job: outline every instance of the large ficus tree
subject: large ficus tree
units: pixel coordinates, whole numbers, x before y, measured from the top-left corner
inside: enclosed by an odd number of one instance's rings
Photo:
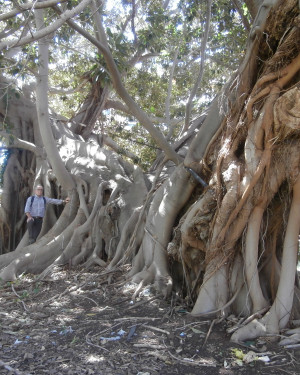
[[[300,168],[299,5],[298,0],[238,1],[139,1],[124,2],[110,9],[97,0],[59,1],[48,0],[40,2],[5,2],[5,11],[0,17],[3,27],[0,44],[3,73],[1,80],[1,138],[9,152],[4,172],[0,222],[2,254],[0,258],[0,276],[3,281],[13,280],[25,271],[46,276],[57,266],[83,264],[87,267],[97,264],[111,271],[126,263],[132,264],[127,277],[141,287],[151,283],[166,297],[178,286],[192,305],[192,315],[199,316],[210,314],[225,315],[230,312],[244,316],[246,324],[237,328],[232,337],[236,341],[277,333],[293,319],[299,319],[299,285],[296,271],[300,217]],[[28,246],[23,206],[35,183],[43,183],[46,195],[58,197],[71,196],[71,202],[61,211],[48,207],[39,241]],[[141,163],[140,144],[153,150]],[[17,88],[21,77],[25,83],[22,91]],[[133,132],[124,128],[134,122]],[[243,60],[237,52],[243,49]],[[140,166],[151,166],[147,172]],[[243,42],[247,33],[247,45]]]

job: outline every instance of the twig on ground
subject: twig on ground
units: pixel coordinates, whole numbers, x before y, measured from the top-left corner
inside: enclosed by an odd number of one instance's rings
[[[67,289],[63,292],[59,294],[57,294],[53,296],[41,304],[44,306],[48,304],[53,300],[57,300],[65,295],[65,294],[70,293],[74,291],[80,287],[79,285],[72,287]]]
[[[286,370],[282,369],[280,370],[288,374],[293,375],[296,373],[288,371]]]
[[[78,297],[87,299],[91,301],[98,307],[99,307],[99,304],[94,300],[88,297],[81,295]]]
[[[283,364],[285,365],[281,364],[277,364],[273,365],[272,364],[268,365],[268,369],[274,367],[280,368],[280,371],[286,372],[286,373],[291,375],[295,375],[295,372],[290,372],[286,370],[282,369],[282,366],[286,367],[286,366],[291,364],[291,362],[287,363]],[[270,372],[271,371],[268,371],[268,375]]]
[[[172,317],[172,315],[173,315],[176,308],[176,306],[173,306],[173,308],[172,306],[164,316],[170,318],[168,317]]]
[[[101,346],[95,344],[90,341],[89,337],[88,337],[91,332],[91,330],[86,336],[86,340],[87,344],[92,346],[95,347],[96,347],[102,350],[109,352],[110,351],[105,348]]]
[[[267,308],[264,308],[258,311],[250,316],[242,322],[242,325],[246,325],[252,321],[253,320],[257,318],[261,318],[264,313],[268,311],[270,307],[265,307]]]
[[[145,344],[133,344],[134,347],[143,348],[159,349],[165,349],[165,347],[161,345]]]
[[[160,360],[164,361],[165,362],[169,360],[167,359],[169,359],[167,355],[164,355],[160,353],[162,352],[155,351],[153,352],[146,352],[145,354],[153,356]]]
[[[249,346],[245,344],[244,343],[239,341],[240,342],[235,342],[235,344],[247,349],[247,350],[252,349],[250,350],[260,354],[264,354],[260,351],[261,350],[252,345]]]
[[[140,292],[142,289],[144,285],[144,281],[142,280],[137,287],[132,296],[132,299],[134,302],[137,296]]]
[[[113,306],[115,306],[131,300],[133,298],[129,297],[127,298],[126,298],[122,300],[111,304]]]
[[[7,370],[11,372],[13,372],[13,374],[18,375],[31,375],[28,373],[22,372],[13,368],[1,360],[0,361],[0,367],[2,367]]]
[[[24,310],[27,312],[29,312],[29,311],[25,303],[23,302],[25,301],[22,301],[21,297],[15,290],[13,284],[11,284],[12,291],[13,291],[15,295],[19,298],[19,302],[23,305]]]
[[[84,287],[87,283],[95,280],[98,276],[98,275],[92,277],[87,280],[86,280],[80,284],[73,286],[65,290],[61,293],[53,296],[44,302],[43,301],[43,306],[47,305],[48,304],[53,300],[57,300],[66,294],[69,293],[73,292],[80,288],[80,289]],[[88,298],[87,296],[86,298]]]
[[[106,329],[105,329],[98,333],[98,334],[102,334],[108,331],[113,329],[122,324],[123,323],[118,323],[114,325]],[[95,336],[97,335],[93,335],[93,337]]]
[[[144,324],[142,324],[142,326],[150,329],[156,331],[167,334],[168,335],[171,333],[167,331],[156,327],[151,326]]]
[[[123,323],[121,322],[119,323],[118,323],[105,329],[100,332],[97,333],[92,336],[91,337],[91,338],[101,335],[106,332],[110,330],[112,330],[118,326],[119,326]]]
[[[167,351],[168,353],[171,357],[179,362],[186,364],[188,363],[189,364],[195,366],[199,366],[216,367],[216,363],[212,361],[203,359],[200,361],[197,360],[197,361],[191,358],[179,358],[175,356],[168,350]]]
[[[123,317],[125,318],[120,318],[114,319],[114,321],[118,321],[133,320],[157,320],[162,318],[145,317]]]
[[[157,298],[159,297],[155,296],[151,298],[143,301],[138,302],[132,306],[131,306],[127,309],[130,310],[140,306],[147,303],[152,301],[156,299],[159,299]]]
[[[204,342],[202,346],[203,347],[205,346],[211,332],[214,325],[216,321],[216,319],[214,319],[211,324],[206,336]]]
[[[299,348],[300,346],[300,344],[292,344],[284,346],[284,348],[288,349],[295,348]]]
[[[67,289],[63,292],[59,294],[57,294],[53,296],[44,302],[43,301],[43,306],[47,305],[48,304],[53,300],[56,300],[60,298],[66,294],[69,293],[73,292],[80,288],[83,288],[88,282],[92,282],[93,281],[98,277],[99,277],[99,274],[97,274],[97,275],[87,279],[83,282],[82,283],[71,287]],[[77,274],[80,275],[83,271],[82,269],[82,271]],[[44,281],[43,279],[42,281]],[[77,278],[77,275],[76,276]]]
[[[174,330],[180,330],[185,329],[190,326],[197,325],[202,325],[210,323],[210,320],[206,320],[208,321],[197,322],[193,322],[177,328]]]

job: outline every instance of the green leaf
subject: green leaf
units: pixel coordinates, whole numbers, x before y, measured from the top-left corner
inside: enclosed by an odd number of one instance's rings
[[[239,349],[235,348],[233,348],[231,349],[236,358],[240,360],[244,360],[243,359],[245,355],[243,351]]]

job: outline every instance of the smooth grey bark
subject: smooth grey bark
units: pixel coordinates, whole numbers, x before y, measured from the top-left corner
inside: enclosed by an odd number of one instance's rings
[[[51,7],[57,4],[58,3],[62,3],[67,1],[69,0],[44,0],[40,2],[36,2],[18,4],[18,8],[12,10],[8,12],[1,15],[0,16],[0,21],[3,21],[13,17],[18,14],[19,14],[28,10],[39,9],[44,8]]]
[[[187,104],[186,105],[185,120],[185,124],[183,129],[183,133],[188,130],[189,126],[190,126],[190,122],[192,107],[192,103],[194,98],[201,83],[204,71],[205,63],[205,54],[209,31],[210,26],[211,12],[212,0],[207,0],[207,6],[206,19],[205,30],[202,42],[201,41],[200,59],[201,59],[199,71],[196,81],[190,93]]]
[[[46,38],[44,38],[39,41],[39,75],[37,80],[36,91],[37,114],[38,118],[40,132],[47,155],[54,172],[58,180],[65,189],[70,192],[75,188],[75,184],[62,161],[58,151],[55,139],[54,139],[50,124],[48,105],[48,74],[49,44]],[[37,29],[41,30],[44,29],[44,24],[43,9],[37,9],[35,12],[35,16]]]
[[[245,0],[245,2],[251,15],[251,16],[253,20],[256,16],[258,12],[259,8],[263,2],[265,0]]]
[[[60,18],[48,26],[43,28],[35,33],[20,39],[20,38],[11,39],[0,43],[0,51],[8,47],[16,47],[24,45],[40,39],[54,32],[66,22],[66,21],[82,11],[86,7],[87,7],[91,0],[82,0],[78,5],[71,10],[67,10],[61,14]]]

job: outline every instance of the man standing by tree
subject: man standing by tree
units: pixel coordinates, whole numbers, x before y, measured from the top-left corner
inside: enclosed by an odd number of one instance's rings
[[[64,200],[45,197],[43,195],[43,187],[40,185],[38,185],[35,190],[35,195],[28,198],[26,202],[25,209],[25,213],[27,217],[27,225],[29,236],[29,245],[35,242],[42,228],[43,218],[45,214],[46,205],[49,203],[53,204],[60,205],[64,203],[68,203],[70,199],[68,197]]]

